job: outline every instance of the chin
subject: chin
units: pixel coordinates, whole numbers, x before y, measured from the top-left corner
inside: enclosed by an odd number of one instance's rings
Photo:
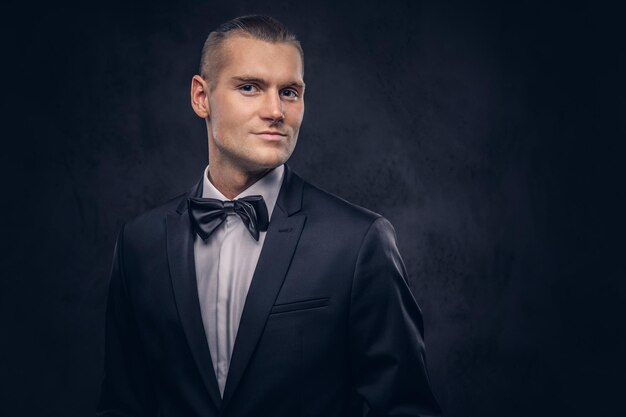
[[[285,150],[277,150],[275,149],[269,152],[261,152],[258,154],[253,156],[249,161],[251,165],[261,169],[272,169],[284,164],[289,158],[292,153]]]

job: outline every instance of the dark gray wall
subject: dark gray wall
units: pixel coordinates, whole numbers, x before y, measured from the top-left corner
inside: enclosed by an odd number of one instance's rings
[[[7,10],[2,31],[4,57],[3,148],[3,275],[0,295],[2,404],[14,416],[87,416],[93,414],[102,373],[104,308],[114,239],[121,223],[183,191],[199,178],[207,160],[206,131],[189,106],[189,86],[204,38],[218,23],[245,13],[269,13],[298,32],[306,55],[306,113],[291,167],[317,185],[386,216],[394,223],[414,293],[424,312],[429,366],[433,387],[448,417],[616,415],[624,383],[622,307],[625,299],[623,252],[624,51],[618,10],[598,4],[531,2],[515,5],[434,1],[314,3],[295,1],[195,2],[169,5],[146,2],[127,5],[30,6]]]

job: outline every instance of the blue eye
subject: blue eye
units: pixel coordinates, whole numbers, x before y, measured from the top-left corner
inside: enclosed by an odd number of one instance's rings
[[[241,86],[240,85],[239,89],[245,92],[254,92],[256,91],[256,87],[254,85],[250,84],[246,84]]]
[[[292,98],[297,98],[298,96],[297,92],[294,90],[290,89],[286,89],[281,91],[285,97]],[[284,94],[284,93],[288,93],[289,94]]]

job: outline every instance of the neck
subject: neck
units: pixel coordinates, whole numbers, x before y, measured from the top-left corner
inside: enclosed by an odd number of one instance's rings
[[[221,164],[214,161],[209,161],[208,178],[216,189],[222,193],[226,197],[231,200],[244,191],[268,173],[272,169],[263,169],[259,171],[249,171],[227,164]]]

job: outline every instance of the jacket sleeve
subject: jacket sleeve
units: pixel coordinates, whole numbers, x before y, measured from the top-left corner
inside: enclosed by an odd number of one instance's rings
[[[99,401],[96,411],[96,417],[135,417],[156,415],[156,403],[151,384],[148,376],[136,322],[128,295],[124,267],[124,227],[122,227],[115,246],[107,304],[105,327],[105,354],[104,377],[102,384]]]
[[[353,278],[350,311],[350,352],[352,379],[356,394],[364,400],[367,417],[407,416],[440,416],[441,410],[431,390],[425,361],[424,332],[421,312],[408,286],[406,269],[397,248],[395,231],[389,221],[380,216],[370,227],[363,240],[357,259]]]

